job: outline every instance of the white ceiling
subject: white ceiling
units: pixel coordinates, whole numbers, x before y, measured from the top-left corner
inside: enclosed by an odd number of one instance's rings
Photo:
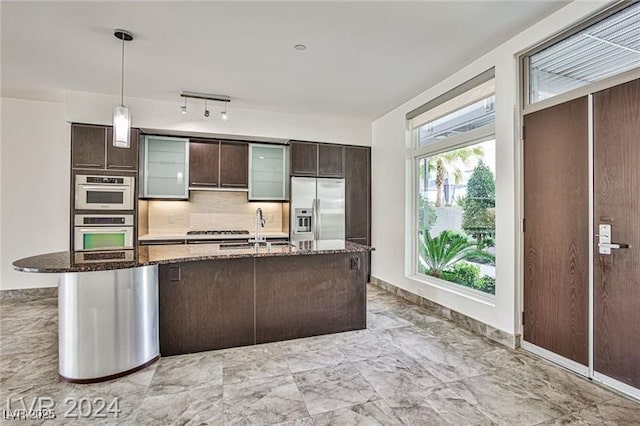
[[[126,45],[126,95],[180,102],[178,94],[185,90],[231,95],[233,105],[265,109],[372,120],[414,96],[566,4],[565,1],[532,1],[354,2],[243,2],[161,2],[153,1],[131,2],[1,2],[1,57],[3,94],[57,89],[119,94],[121,43],[112,36],[114,28],[124,28],[134,33],[136,39]],[[295,51],[292,46],[298,42],[309,46],[305,51]]]

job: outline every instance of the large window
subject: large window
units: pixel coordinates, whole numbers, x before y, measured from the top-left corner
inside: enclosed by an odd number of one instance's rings
[[[529,103],[531,104],[616,75],[640,66],[640,3],[635,3],[630,6],[593,24],[570,36],[554,44],[528,56]]]
[[[461,286],[488,294],[495,294],[495,141],[493,135],[493,127],[495,112],[495,100],[494,95],[474,101],[445,115],[413,128],[415,144],[413,154],[415,165],[415,221],[416,235],[414,261],[416,274],[425,278],[444,285]]]

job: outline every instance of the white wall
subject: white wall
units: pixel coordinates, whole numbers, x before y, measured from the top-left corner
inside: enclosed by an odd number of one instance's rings
[[[181,101],[176,95],[176,101],[172,102],[135,98],[124,99],[132,112],[132,125],[136,127],[250,136],[306,140],[361,145],[371,145],[371,132],[370,123],[362,120],[347,120],[336,118],[260,110],[235,108],[232,101],[229,106],[229,120],[225,121],[218,119],[221,103],[209,102],[211,117],[204,118],[204,100],[187,100],[188,114],[180,114]],[[111,124],[113,107],[120,101],[118,97],[71,91],[66,94],[67,119],[72,122],[100,124]]]
[[[520,152],[519,148],[517,54],[545,40],[599,10],[606,3],[577,1],[569,5],[523,32],[419,95],[372,122],[372,235],[374,248],[372,266],[372,275],[512,334],[519,334],[520,286],[519,258],[520,236],[519,222],[520,214]],[[422,283],[407,277],[407,253],[411,253],[407,235],[411,227],[409,209],[411,195],[408,189],[410,178],[410,139],[405,118],[406,113],[488,69],[495,66],[496,71],[496,302],[489,303],[431,285]]]
[[[69,176],[70,172],[69,127],[65,121],[65,106],[61,103],[2,98],[0,153],[1,187],[0,220],[1,244],[0,267],[0,289],[16,288],[47,287],[57,285],[57,274],[41,274],[15,272],[10,264],[16,259],[41,253],[67,250],[69,238]]]
[[[0,177],[2,192],[0,199],[0,277],[0,289],[10,289],[57,286],[57,274],[28,274],[14,271],[10,263],[17,259],[47,252],[68,250],[69,236],[70,122],[110,124],[113,106],[119,101],[117,97],[81,92],[66,92],[59,102],[19,99],[3,97],[1,106]],[[189,103],[189,114],[180,114],[181,101],[171,102],[133,98],[126,101],[132,110],[133,126],[148,128],[289,139],[297,139],[363,145],[370,145],[371,130],[369,122],[268,111],[240,109],[230,105],[230,119],[225,122],[215,117],[217,110],[210,104],[211,116],[208,120],[203,117],[203,103]]]

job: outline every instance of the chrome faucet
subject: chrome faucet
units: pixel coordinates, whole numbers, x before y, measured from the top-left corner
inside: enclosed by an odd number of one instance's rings
[[[256,247],[262,242],[266,242],[265,238],[261,236],[261,228],[265,226],[266,222],[263,216],[262,208],[257,208],[256,212],[255,221],[255,228],[254,239],[249,241],[255,243]]]

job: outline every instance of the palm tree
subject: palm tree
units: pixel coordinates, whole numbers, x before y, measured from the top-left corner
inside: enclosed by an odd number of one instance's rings
[[[491,254],[478,250],[474,243],[469,241],[465,236],[449,230],[442,231],[437,237],[430,237],[428,229],[424,228],[420,233],[419,242],[419,260],[421,265],[425,270],[427,274],[440,278],[443,271],[452,266],[459,261],[467,259],[471,257],[481,257],[492,260],[495,258]]]
[[[443,203],[444,183],[447,175],[453,175],[455,184],[459,184],[462,178],[462,171],[461,167],[469,167],[471,158],[483,156],[483,149],[478,146],[457,149],[433,156],[429,160],[429,172],[433,171],[435,166],[436,177],[435,181],[436,185],[436,198],[435,207],[442,207]]]

